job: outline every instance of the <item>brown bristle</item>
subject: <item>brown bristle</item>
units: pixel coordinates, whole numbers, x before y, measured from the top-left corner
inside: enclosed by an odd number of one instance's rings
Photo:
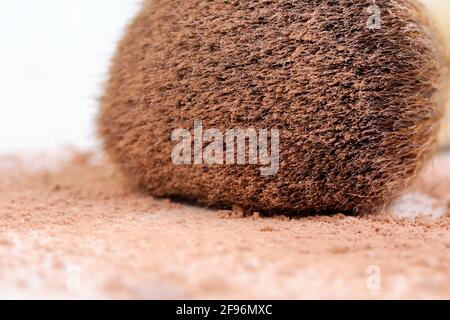
[[[377,212],[403,190],[430,156],[442,110],[441,91],[444,75],[443,49],[420,5],[411,0],[377,0],[376,4],[381,10],[381,28],[368,28],[369,15],[367,9],[374,1],[258,0],[209,1],[203,0],[154,0],[148,2],[131,25],[117,52],[99,118],[99,128],[106,150],[133,182],[157,197],[175,197],[215,207],[234,207],[263,212],[324,213],[340,212],[359,213]],[[170,158],[175,143],[171,141],[172,130],[180,128],[192,129],[196,120],[202,120],[204,129],[215,128],[223,131],[237,128],[280,129],[280,166],[277,175],[261,176],[260,165],[175,165]]]

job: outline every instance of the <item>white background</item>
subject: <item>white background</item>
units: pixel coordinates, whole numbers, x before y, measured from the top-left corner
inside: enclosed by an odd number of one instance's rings
[[[106,80],[110,59],[127,23],[134,15],[140,3],[136,0],[0,0],[0,153],[45,150],[68,144],[84,148],[90,148],[96,145],[94,123],[103,84]]]
[[[0,153],[46,150],[69,144],[82,148],[91,148],[96,146],[95,131],[95,117],[98,107],[97,99],[101,96],[103,84],[106,80],[109,63],[117,42],[123,33],[124,28],[139,8],[139,0],[0,0]],[[450,9],[440,10],[445,6],[449,8],[450,0],[424,0],[438,15],[442,22],[447,22],[449,18],[446,14]]]

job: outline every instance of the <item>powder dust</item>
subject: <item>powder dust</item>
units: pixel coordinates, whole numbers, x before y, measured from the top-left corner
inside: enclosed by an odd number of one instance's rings
[[[297,218],[280,215],[267,218],[258,213],[244,213],[238,206],[231,211],[218,211],[155,199],[126,187],[116,169],[100,157],[79,153],[70,160],[65,160],[57,166],[29,169],[29,163],[16,157],[0,157],[0,298],[123,298],[127,299],[214,298],[326,298],[450,298],[450,218],[447,213],[437,219],[429,215],[436,207],[448,209],[450,199],[449,154],[440,155],[419,179],[407,198],[400,199],[401,218],[391,208],[377,216],[354,217],[342,215]],[[408,202],[418,194],[428,200],[411,208],[423,208],[408,215]]]

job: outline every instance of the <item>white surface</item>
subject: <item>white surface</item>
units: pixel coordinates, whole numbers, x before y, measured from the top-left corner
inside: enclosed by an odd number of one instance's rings
[[[62,145],[71,144],[80,148],[88,148],[96,145],[94,124],[96,111],[98,104],[97,99],[102,95],[102,86],[106,79],[110,59],[126,25],[139,7],[139,0],[0,0],[0,153],[6,153],[52,149]]]
[[[404,195],[394,204],[391,210],[393,215],[396,216],[406,218],[414,218],[422,216],[427,216],[438,219],[444,217],[447,213],[449,208],[441,203],[439,200],[431,196],[421,192],[412,192]]]

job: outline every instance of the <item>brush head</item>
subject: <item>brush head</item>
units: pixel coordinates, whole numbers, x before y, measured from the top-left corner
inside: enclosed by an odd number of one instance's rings
[[[300,0],[261,1],[154,0],[147,3],[129,27],[115,57],[99,117],[99,130],[107,152],[133,182],[156,197],[175,197],[215,207],[239,206],[245,209],[266,212],[323,213],[341,212],[358,213],[376,212],[404,189],[430,156],[442,110],[440,93],[444,74],[443,49],[421,7],[409,0],[376,0],[382,22],[378,30],[373,1],[324,1]],[[203,129],[215,128],[222,131],[238,128],[280,129],[280,165],[277,175],[261,176],[260,165],[175,165],[170,158],[175,144],[170,140],[174,128],[193,128],[195,119],[203,121]]]

